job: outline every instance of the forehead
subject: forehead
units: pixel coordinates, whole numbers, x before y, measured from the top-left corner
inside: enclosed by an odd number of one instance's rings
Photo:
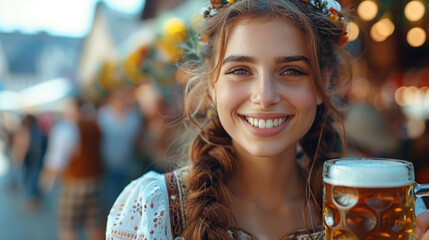
[[[225,56],[226,58],[230,55],[257,55],[253,57],[267,57],[271,56],[275,57],[282,56],[291,56],[302,55],[308,57],[307,41],[303,32],[298,26],[286,20],[280,19],[269,19],[258,18],[254,19],[248,19],[239,21],[230,29],[228,38],[226,43]]]

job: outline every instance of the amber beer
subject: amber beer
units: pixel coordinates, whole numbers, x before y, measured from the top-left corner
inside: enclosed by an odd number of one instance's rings
[[[330,160],[325,163],[323,171],[324,188],[323,207],[323,220],[327,240],[336,239],[353,240],[414,239],[414,224],[415,220],[414,209],[415,198],[414,193],[414,175],[412,163],[399,160],[373,159],[339,159],[337,160]]]

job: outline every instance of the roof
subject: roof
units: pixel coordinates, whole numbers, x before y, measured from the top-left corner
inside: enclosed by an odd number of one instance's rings
[[[67,59],[69,66],[67,67],[73,69],[76,67],[82,42],[82,38],[61,37],[49,35],[45,33],[31,34],[24,34],[19,32],[7,33],[0,33],[0,42],[2,46],[3,54],[6,60],[7,68],[10,74],[37,74],[40,67],[40,62],[46,54],[53,49],[64,49],[64,59]]]

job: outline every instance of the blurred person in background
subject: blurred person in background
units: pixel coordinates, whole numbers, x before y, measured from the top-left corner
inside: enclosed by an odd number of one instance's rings
[[[26,198],[26,206],[27,210],[34,210],[41,206],[41,192],[38,184],[44,156],[46,151],[47,139],[41,128],[38,124],[37,118],[35,116],[28,114],[23,119],[21,125],[13,135],[11,154],[11,162],[12,168],[18,169],[22,169],[23,173],[23,188]]]
[[[394,129],[388,125],[395,123],[384,115],[373,106],[368,103],[362,102],[351,103],[349,110],[346,111],[345,124],[349,147],[349,156],[362,157],[393,157],[400,147],[401,145],[401,140],[398,128]]]
[[[0,154],[9,155],[10,149],[11,135],[7,129],[3,126],[1,120],[0,122]]]
[[[136,173],[136,150],[137,138],[142,127],[143,127],[141,114],[135,104],[134,94],[131,88],[124,87],[119,89],[112,90],[108,96],[106,104],[99,109],[97,120],[102,134],[102,143],[101,147],[102,153],[102,157],[105,168],[105,173],[103,181],[103,207],[107,217],[107,214],[115,200],[122,190],[130,181]]]
[[[5,186],[8,191],[13,192],[17,192],[22,183],[20,175],[20,168],[16,163],[11,161],[12,144],[13,140],[13,135],[14,131],[12,129],[8,129],[5,125],[4,122],[0,127],[0,137],[2,145],[2,148],[0,149],[3,153],[6,158],[9,159],[9,168],[6,174],[5,182]]]
[[[56,178],[61,176],[61,188],[58,207],[60,240],[71,240],[78,239],[80,230],[83,229],[87,234],[87,239],[94,240],[104,239],[101,205],[101,179],[103,171],[101,156],[100,152],[101,134],[96,121],[94,110],[81,100],[77,99],[72,99],[65,109],[63,119],[54,126],[50,133],[50,143],[47,151],[41,184],[45,190],[51,189]]]
[[[172,116],[173,109],[170,109],[165,100],[161,98],[157,98],[144,102],[140,103],[143,105],[141,110],[145,118],[143,130],[140,133],[138,144],[138,153],[140,158],[138,159],[140,163],[144,163],[142,171],[154,170],[158,172],[166,172],[171,162],[166,156],[170,148],[175,135],[178,129],[172,127],[170,116]]]

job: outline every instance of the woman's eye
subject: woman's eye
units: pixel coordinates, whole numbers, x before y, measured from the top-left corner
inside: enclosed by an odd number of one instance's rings
[[[250,75],[250,72],[247,70],[243,68],[236,68],[234,69],[233,69],[227,72],[226,74],[242,75]]]
[[[293,69],[287,69],[281,73],[281,75],[296,76],[307,75],[307,74],[299,70],[295,69],[291,68]]]

